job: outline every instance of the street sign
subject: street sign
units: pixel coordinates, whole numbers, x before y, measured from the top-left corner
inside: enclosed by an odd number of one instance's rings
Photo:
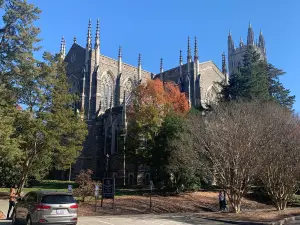
[[[72,188],[73,190],[72,186],[73,185],[68,185],[68,193],[72,193]]]
[[[102,191],[101,206],[102,208],[103,203],[103,199],[112,199],[113,201],[113,205],[111,206],[114,206],[114,202],[115,188],[115,179],[113,178],[104,178],[103,180],[102,187]]]
[[[115,182],[114,178],[105,178],[103,179],[102,190],[102,198],[110,198],[110,199],[114,198],[115,188]]]

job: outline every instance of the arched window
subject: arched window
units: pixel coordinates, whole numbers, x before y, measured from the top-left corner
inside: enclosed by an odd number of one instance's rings
[[[207,105],[210,105],[216,101],[217,97],[218,93],[217,95],[218,92],[215,87],[211,86],[207,91],[206,96],[206,100],[205,98]]]
[[[130,95],[133,89],[133,83],[131,79],[128,79],[124,82],[123,87],[123,92],[121,94],[121,101],[122,103],[124,96],[123,96],[124,94],[124,90],[126,94],[126,97]]]
[[[103,109],[106,110],[108,107],[109,109],[111,99],[112,97],[112,104],[114,100],[113,98],[114,96],[114,80],[112,75],[108,72],[106,72],[103,76],[101,80],[101,86],[100,84],[101,90],[101,104],[103,105]]]
[[[132,173],[130,173],[128,177],[128,183],[129,185],[133,185],[134,183],[134,174]]]

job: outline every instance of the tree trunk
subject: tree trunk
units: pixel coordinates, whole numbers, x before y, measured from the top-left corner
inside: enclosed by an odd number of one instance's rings
[[[233,212],[235,213],[239,213],[240,212],[241,202],[238,200],[234,202],[233,205]]]
[[[33,159],[27,158],[29,159],[26,159],[23,165],[22,170],[21,176],[18,189],[17,191],[17,195],[21,195],[19,194],[21,193],[23,189],[29,173],[30,168],[32,164]]]

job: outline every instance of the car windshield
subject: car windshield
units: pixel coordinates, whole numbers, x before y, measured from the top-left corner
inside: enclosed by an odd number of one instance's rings
[[[73,196],[69,195],[45,195],[47,196],[43,196],[41,200],[41,203],[52,204],[65,204],[76,203],[75,198],[74,200]]]

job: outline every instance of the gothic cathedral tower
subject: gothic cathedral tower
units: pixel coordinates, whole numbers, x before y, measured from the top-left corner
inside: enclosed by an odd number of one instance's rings
[[[251,46],[260,54],[261,58],[261,59],[266,60],[266,49],[264,37],[262,33],[262,31],[260,31],[259,37],[259,41],[254,41],[254,31],[253,31],[251,23],[249,23],[247,39],[247,44],[243,43],[242,37],[240,38],[240,42],[238,47],[237,48],[235,47],[231,32],[229,30],[228,41],[228,60],[229,74],[233,73],[234,70],[240,66],[242,66],[243,62],[244,55],[247,49],[247,46]]]

